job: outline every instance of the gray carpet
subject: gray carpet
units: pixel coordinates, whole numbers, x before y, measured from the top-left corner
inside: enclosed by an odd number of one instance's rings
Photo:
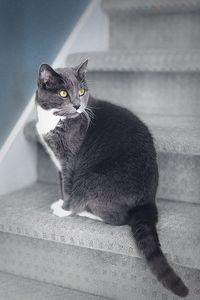
[[[170,49],[153,49],[127,50],[111,50],[103,52],[85,52],[70,54],[67,58],[67,65],[71,66],[75,66],[79,62],[83,61],[89,57],[89,71],[128,71],[126,72],[134,71],[148,71],[152,72],[157,71],[167,72],[171,71],[182,72],[186,71],[191,72],[195,72],[200,70],[200,51],[196,49],[183,49],[174,51]]]
[[[71,216],[64,218],[58,218],[51,213],[50,204],[57,199],[59,193],[55,185],[37,183],[25,189],[5,196],[0,196],[0,230],[4,232],[15,233],[22,235],[59,242],[82,247],[139,257],[138,252],[131,236],[130,230],[128,226],[115,227],[96,221],[76,216]],[[198,269],[200,268],[200,221],[199,217],[200,213],[200,206],[195,204],[191,204],[180,202],[175,202],[163,200],[159,200],[158,205],[160,213],[160,219],[158,227],[162,247],[164,251],[173,262],[188,267]]]
[[[109,298],[101,297],[79,292],[73,290],[60,287],[53,285],[43,283],[38,281],[32,280],[17,276],[6,273],[0,272],[0,300],[65,300],[105,300]]]
[[[104,11],[111,14],[116,13],[126,13],[130,14],[141,13],[152,13],[156,14],[161,13],[174,13],[193,12],[197,12],[200,8],[200,4],[198,0],[172,0],[174,1],[168,0],[137,0],[139,1],[126,0],[120,1],[122,0],[103,0],[102,3],[102,7]]]
[[[96,250],[69,244],[41,239],[28,237],[17,234],[11,234],[0,232],[0,270],[28,278],[76,290],[117,300],[178,300],[181,298],[175,296],[164,288],[155,278],[150,272],[145,263],[142,259],[136,257],[109,252]],[[199,286],[200,270],[183,267],[173,263],[174,268],[190,289],[190,294],[186,300],[199,300],[200,291]]]

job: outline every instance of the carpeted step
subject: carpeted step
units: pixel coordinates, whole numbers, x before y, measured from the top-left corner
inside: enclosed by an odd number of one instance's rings
[[[69,289],[60,287],[55,285],[48,284],[34,280],[28,279],[20,276],[16,276],[8,273],[0,272],[0,300],[65,300],[105,300],[109,298],[101,297],[84,293]]]
[[[162,73],[172,72],[179,73],[186,72],[191,73],[196,72],[200,72],[200,51],[198,48],[194,49],[181,49],[171,50],[167,48],[165,49],[159,49],[153,48],[149,50],[141,49],[137,50],[133,49],[129,50],[116,50],[89,52],[80,52],[71,54],[67,56],[66,65],[69,66],[73,66],[81,62],[85,59],[89,58],[89,71],[92,72],[99,71],[106,72],[125,72],[156,72]]]
[[[150,273],[143,260],[141,260],[131,236],[130,230],[128,226],[115,227],[99,222],[76,216],[61,218],[51,215],[50,204],[59,197],[56,185],[36,183],[25,189],[0,198],[0,270],[70,288],[118,300],[129,299],[179,299],[165,290],[161,286]],[[160,213],[160,218],[158,229],[162,246],[171,262],[187,283],[191,291],[190,296],[186,299],[197,300],[200,292],[199,287],[200,265],[199,253],[200,249],[199,222],[200,205],[181,203],[163,200],[159,200],[158,205]]]
[[[71,54],[67,57],[66,66],[75,66],[89,57],[89,72],[88,74],[89,86],[94,96],[123,105],[136,112],[140,113],[144,113],[168,115],[183,115],[200,116],[200,104],[199,100],[200,88],[200,50],[191,50],[184,49],[175,51],[161,50],[120,51],[120,50],[100,52],[88,52]]]
[[[142,0],[122,0],[124,1],[118,0],[103,0],[102,3],[102,7],[104,11],[110,14],[123,12],[124,13],[130,13],[134,14],[141,13],[151,13],[155,14],[160,13],[181,13],[196,12],[200,12],[200,1],[198,0]]]
[[[171,49],[184,48],[199,48],[200,44],[200,33],[199,29],[200,23],[200,0],[177,0],[173,1],[169,0],[126,0],[122,1],[118,0],[102,0],[102,9],[108,14],[109,18],[110,42],[110,49],[123,49],[160,48],[162,49],[167,47]]]

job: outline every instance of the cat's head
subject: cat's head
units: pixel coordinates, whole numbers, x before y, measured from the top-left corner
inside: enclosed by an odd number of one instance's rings
[[[68,118],[73,118],[79,115],[84,112],[87,106],[88,101],[89,97],[89,93],[85,75],[87,70],[87,66],[88,60],[87,60],[76,67],[72,68],[63,68],[55,69],[51,68],[48,64],[42,64],[39,69],[38,84],[38,88],[36,92],[36,103],[46,110],[52,110],[54,115],[64,116]]]

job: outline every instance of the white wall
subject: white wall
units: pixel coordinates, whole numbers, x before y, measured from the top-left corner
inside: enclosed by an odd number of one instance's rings
[[[1,149],[0,156],[0,194],[5,194],[22,188],[33,183],[33,182],[37,180],[37,156],[36,145],[25,140],[23,133],[23,129],[27,121],[35,117],[34,100],[34,96],[33,96],[11,133],[6,142]],[[67,55],[73,52],[92,51],[102,51],[108,49],[108,39],[109,35],[108,31],[109,27],[107,16],[101,11],[100,0],[92,0],[90,4],[85,11],[69,37],[56,57],[52,64],[53,67],[60,67],[65,66],[65,63]]]

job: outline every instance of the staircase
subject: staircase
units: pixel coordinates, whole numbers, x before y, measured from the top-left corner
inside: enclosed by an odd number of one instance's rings
[[[157,203],[160,215],[158,229],[162,247],[174,269],[178,272],[190,289],[189,300],[200,300],[200,134],[200,16],[200,0],[102,0],[102,8],[109,17],[110,25],[110,45],[108,51],[101,52],[76,53],[67,57],[66,64],[74,66],[89,57],[89,70],[88,77],[93,96],[124,106],[138,114],[150,128],[154,137],[158,155],[160,179]],[[39,141],[33,122],[28,124],[25,129],[25,136],[32,143],[37,143],[38,159],[38,181],[25,189],[0,197],[0,276],[9,290],[17,295],[11,287],[16,286],[20,295],[20,286],[31,286],[34,291],[40,289],[41,296],[26,299],[72,299],[157,300],[173,300],[180,299],[164,289],[151,274],[145,263],[140,257],[128,226],[115,227],[85,218],[74,216],[61,219],[51,214],[50,204],[60,197],[57,173]],[[23,299],[21,296],[14,298],[0,292],[0,300]],[[46,296],[48,290],[52,290],[52,298]]]

